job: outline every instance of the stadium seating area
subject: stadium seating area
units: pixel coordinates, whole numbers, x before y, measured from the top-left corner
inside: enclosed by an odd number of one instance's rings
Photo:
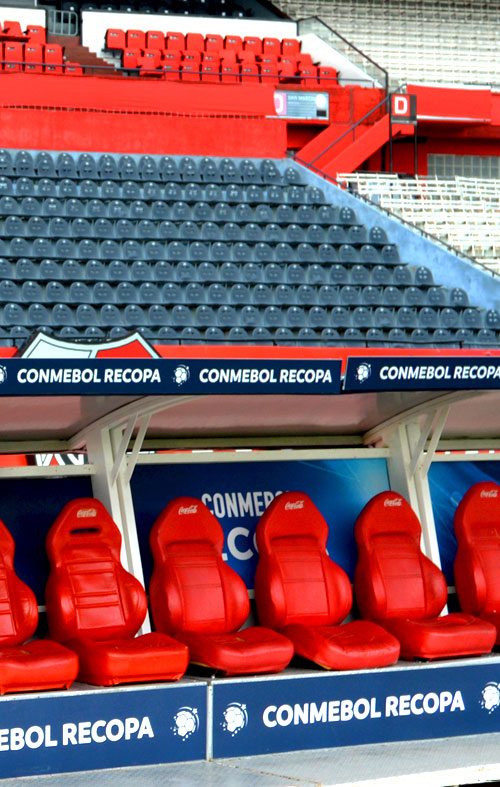
[[[276,0],[276,5],[293,19],[318,16],[382,66],[389,70],[391,82],[394,86],[407,81],[486,84],[497,85],[500,81],[500,65],[497,57],[500,35],[500,2],[493,0],[472,3],[465,0],[387,0],[381,4],[378,0],[353,0],[347,3],[336,0]]]
[[[288,82],[299,85],[330,87],[337,83],[337,73],[334,68],[318,66],[314,64],[310,53],[301,52],[301,43],[296,39],[260,38],[256,36],[237,36],[203,35],[199,33],[185,34],[177,32],[108,29],[106,35],[106,50],[119,55],[121,67],[133,75],[138,68],[141,75],[163,76],[167,78],[194,81],[234,83],[239,81]]]
[[[429,345],[448,346],[498,344],[500,313],[470,304],[465,290],[443,286],[424,265],[405,260],[382,228],[363,226],[353,209],[343,206],[340,193],[337,205],[328,204],[320,188],[305,184],[299,167],[288,161],[75,154],[3,150],[0,155],[0,205],[1,223],[0,258],[1,337],[4,344],[23,340],[36,328],[44,328],[61,337],[117,337],[137,327],[149,339],[164,342],[221,342],[352,345]]]
[[[482,262],[500,273],[500,229],[498,223],[498,201],[500,194],[500,181],[492,178],[487,179],[458,177],[445,179],[434,177],[401,178],[385,173],[356,173],[340,174],[340,179],[356,191],[367,196],[389,210]]]

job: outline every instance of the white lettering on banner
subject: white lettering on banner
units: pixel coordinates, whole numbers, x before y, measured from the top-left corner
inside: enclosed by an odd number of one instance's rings
[[[80,368],[51,369],[20,368],[17,374],[17,381],[21,384],[96,384],[104,382],[104,384],[130,384],[161,383],[160,371],[156,368],[108,368],[104,370],[102,380],[98,369]]]
[[[273,728],[277,726],[284,727],[292,725],[332,722],[348,722],[352,720],[378,719],[382,717],[405,716],[461,711],[466,711],[461,691],[457,690],[453,693],[449,691],[422,693],[386,697],[384,712],[378,706],[377,697],[335,700],[325,700],[319,704],[314,702],[299,704],[268,705],[263,712],[263,722],[266,727]]]
[[[199,381],[204,384],[274,384],[278,383],[283,384],[332,384],[331,370],[327,368],[309,369],[297,368],[281,369],[277,379],[275,369],[265,368],[261,369],[249,368],[231,369],[203,368],[199,374]]]
[[[493,380],[500,379],[500,365],[494,365],[479,364],[475,365],[458,365],[454,367],[452,373],[449,366],[431,366],[425,365],[413,367],[402,365],[385,366],[381,367],[379,375],[381,380],[399,381],[400,380],[470,380],[474,381],[483,380]]]
[[[144,737],[153,738],[154,732],[149,717],[145,716],[140,720],[134,716],[123,719],[99,720],[94,721],[68,722],[62,724],[60,739],[63,746],[96,743],[115,742],[122,739],[129,740],[134,736],[139,740]],[[53,736],[52,726],[48,724],[43,727],[35,725],[31,726],[26,729],[19,727],[0,729],[0,751],[17,751],[26,748],[55,747],[59,745],[59,740]]]
[[[218,519],[229,518],[260,517],[274,498],[281,494],[281,491],[272,492],[267,491],[229,492],[202,493],[201,497],[202,501]]]

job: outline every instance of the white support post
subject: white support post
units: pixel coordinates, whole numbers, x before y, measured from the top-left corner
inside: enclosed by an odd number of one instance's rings
[[[129,571],[144,585],[144,580],[133,503],[128,476],[128,469],[126,459],[126,451],[123,450],[124,432],[122,428],[118,427],[113,429],[100,429],[90,432],[87,437],[87,448],[90,461],[95,465],[96,471],[92,478],[92,485],[94,496],[103,502],[122,533],[122,552],[121,557],[124,567]],[[147,633],[151,631],[149,616],[147,616],[139,633]]]

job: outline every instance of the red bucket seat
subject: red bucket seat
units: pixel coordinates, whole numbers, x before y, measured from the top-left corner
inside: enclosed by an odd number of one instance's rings
[[[354,584],[358,604],[363,617],[376,621],[393,633],[400,640],[402,657],[408,659],[420,658],[433,659],[487,653],[493,648],[496,632],[492,625],[468,614],[455,613],[438,617],[447,600],[447,585],[442,571],[423,554],[420,547],[421,527],[418,518],[406,500],[395,492],[387,491],[373,497],[360,514],[354,527],[359,555]]]
[[[68,644],[77,652],[80,659],[79,680],[98,685],[114,685],[122,683],[179,679],[188,665],[188,652],[186,646],[161,633],[152,633],[134,637],[145,618],[147,609],[146,593],[140,582],[122,567],[120,560],[121,535],[118,528],[101,502],[91,498],[75,499],[65,506],[47,534],[47,548],[51,569],[46,589],[46,607],[50,633],[54,639]]]
[[[455,513],[454,524],[458,547],[454,565],[455,583],[461,607],[465,612],[473,614],[494,624],[497,630],[496,644],[500,644],[500,486],[493,482],[481,482],[472,486],[464,496]]]
[[[322,515],[308,496],[301,492],[286,492],[274,499],[259,521],[256,533],[260,557],[255,580],[255,592],[259,618],[263,624],[282,632],[293,641],[296,653],[326,668],[340,670],[385,666],[398,661],[399,644],[394,637],[372,622],[358,620],[339,625],[349,613],[352,605],[352,593],[349,579],[344,570],[329,558],[326,549],[328,526]]]
[[[284,636],[261,626],[253,626],[239,630],[248,617],[250,608],[246,586],[238,574],[225,563],[222,557],[224,537],[221,525],[201,500],[191,497],[179,497],[170,502],[158,517],[151,531],[150,540],[154,561],[154,568],[150,585],[150,602],[155,625],[158,630],[168,632],[188,645],[191,661],[233,675],[282,671],[294,655],[292,643]]]
[[[29,587],[15,574],[13,564],[15,547],[14,540],[4,524],[0,520],[0,694],[12,692],[67,688],[74,682],[78,672],[78,659],[77,654],[57,643],[47,640],[35,640],[25,643],[34,634],[38,621],[38,608],[35,596]]]

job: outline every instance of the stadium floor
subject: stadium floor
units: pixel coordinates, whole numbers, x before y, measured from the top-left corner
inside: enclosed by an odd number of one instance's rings
[[[65,774],[24,777],[0,780],[2,787],[18,787],[70,785],[76,787],[98,783],[104,787],[125,787],[129,785],[145,787],[200,785],[207,787],[335,787],[347,786],[372,787],[439,787],[497,782],[500,778],[500,733],[432,740],[392,743],[265,755],[188,764],[157,765]]]

